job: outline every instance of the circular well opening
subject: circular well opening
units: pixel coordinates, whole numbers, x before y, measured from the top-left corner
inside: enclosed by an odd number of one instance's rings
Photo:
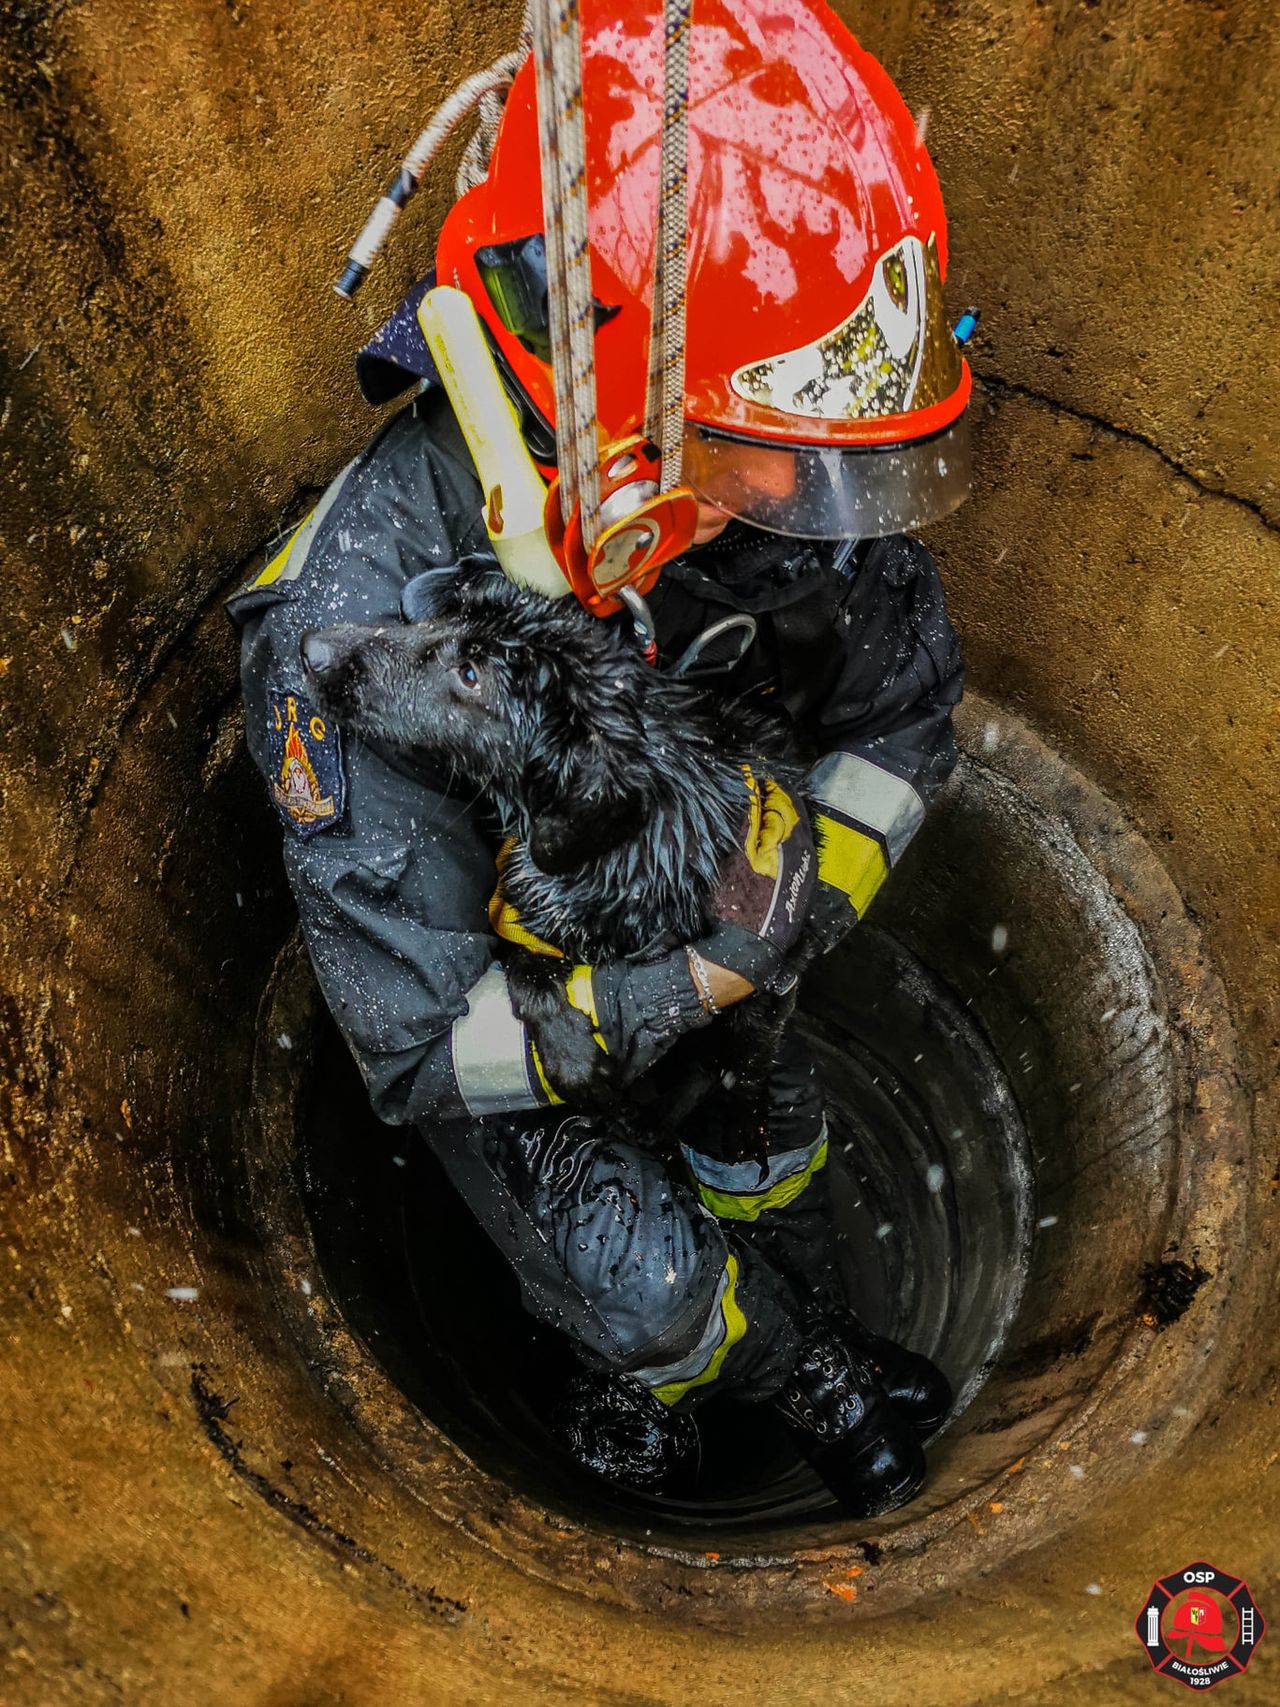
[[[1109,1429],[1166,1414],[1180,1376],[1176,1357],[1145,1355],[1162,1324],[1152,1288],[1188,1302],[1200,1277],[1222,1277],[1228,1258],[1211,1195],[1197,1188],[1202,1123],[1224,1113],[1189,1094],[1228,1031],[1185,1023],[1223,1000],[1165,873],[1110,805],[1010,715],[971,700],[962,723],[967,756],[866,928],[809,974],[801,1018],[824,1071],[834,1135],[834,1181],[849,1291],[861,1314],[942,1362],[959,1393],[956,1416],[930,1452],[931,1481],[913,1506],[872,1524],[850,1524],[763,1419],[744,1453],[741,1406],[704,1407],[704,1484],[683,1505],[616,1498],[554,1462],[539,1421],[549,1393],[574,1362],[566,1346],[522,1315],[513,1279],[413,1133],[382,1128],[315,992],[296,942],[281,958],[257,1035],[266,1041],[290,1027],[296,1048],[261,1046],[256,1079],[259,1209],[290,1273],[317,1262],[337,1314],[297,1310],[297,1330],[343,1370],[348,1415],[421,1495],[530,1568],[595,1591],[603,1574],[631,1602],[671,1607],[682,1592],[707,1616],[727,1575],[737,1607],[762,1599],[830,1603],[832,1560],[860,1560],[861,1610],[915,1594],[951,1561],[956,1570],[1046,1535],[1088,1496],[1084,1459]],[[441,1437],[457,1446],[446,1488],[435,1469]],[[1016,1510],[999,1526],[973,1514],[1005,1511],[1004,1488]],[[385,1426],[387,1394],[398,1407],[396,1428]]]

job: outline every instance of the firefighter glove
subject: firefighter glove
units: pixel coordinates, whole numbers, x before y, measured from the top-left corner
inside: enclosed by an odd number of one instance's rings
[[[721,868],[719,883],[712,900],[716,926],[697,946],[702,957],[732,971],[757,987],[774,976],[805,925],[812,899],[817,863],[811,826],[804,803],[770,777],[759,779],[744,765],[749,797],[741,828],[741,840]]]

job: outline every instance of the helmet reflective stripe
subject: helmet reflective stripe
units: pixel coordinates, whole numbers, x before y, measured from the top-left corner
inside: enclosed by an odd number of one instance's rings
[[[938,338],[929,321],[945,322],[936,242],[931,237],[927,246],[914,236],[906,236],[879,259],[863,301],[840,324],[805,345],[743,365],[731,377],[732,388],[741,398],[784,413],[810,419],[853,420],[906,413],[913,408],[934,405],[955,392],[961,380],[961,357],[953,336]]]

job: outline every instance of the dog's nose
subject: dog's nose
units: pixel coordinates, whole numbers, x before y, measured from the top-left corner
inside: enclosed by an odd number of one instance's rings
[[[301,636],[299,644],[300,655],[304,666],[310,674],[320,676],[331,668],[338,656],[337,647],[320,631],[308,631]]]

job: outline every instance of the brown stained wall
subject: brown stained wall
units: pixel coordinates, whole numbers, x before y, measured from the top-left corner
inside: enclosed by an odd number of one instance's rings
[[[1258,1055],[1258,1084],[1275,1079],[1273,977],[1280,938],[1280,882],[1271,856],[1280,802],[1280,657],[1276,597],[1280,547],[1280,429],[1272,402],[1280,385],[1276,175],[1280,152],[1280,37],[1273,8],[1260,4],[944,4],[921,4],[883,43],[890,66],[914,101],[932,104],[931,145],[947,196],[954,248],[950,298],[985,311],[973,363],[986,397],[976,416],[977,499],[936,535],[976,681],[1012,699],[1139,818],[1237,973],[1233,991]]]
[[[1273,1336],[1265,1316],[1194,1462],[1133,1483],[1122,1510],[1095,1511],[1063,1541],[895,1621],[718,1636],[626,1617],[526,1579],[438,1520],[401,1534],[373,1463],[346,1462],[380,1566],[309,1549],[295,1515],[255,1502],[188,1418],[178,1377],[131,1352],[133,1302],[93,1282],[122,1268],[97,1206],[132,1192],[129,1120],[91,1128],[64,1084],[74,1062],[42,1037],[50,1011],[68,1038],[116,968],[76,952],[65,899],[124,921],[135,876],[122,830],[119,887],[74,892],[76,847],[91,803],[128,790],[138,693],[172,660],[168,714],[182,726],[184,674],[231,691],[231,644],[216,613],[179,649],[241,559],[368,434],[348,377],[350,350],[424,258],[450,173],[408,219],[389,261],[353,312],[328,295],[329,277],[405,141],[452,80],[510,44],[516,8],[260,1],[15,3],[7,10],[0,156],[4,607],[0,615],[0,883],[9,1078],[7,1245],[0,1439],[23,1441],[5,1469],[0,1628],[12,1630],[4,1700],[318,1707],[497,1700],[1123,1703],[1150,1698],[1128,1626],[1151,1577],[1199,1550],[1249,1576],[1265,1610],[1280,1604],[1279,1510],[1261,1470],[1272,1456]],[[1277,323],[1277,23],[1267,2],[890,0],[843,10],[919,107],[925,105],[953,224],[953,305],[980,304],[975,500],[935,535],[977,685],[1010,700],[1127,808],[1156,843],[1204,924],[1235,1007],[1253,1088],[1271,1089],[1277,959],[1276,827]],[[1259,1295],[1273,1285],[1275,1127],[1262,1108],[1255,1204]],[[148,1285],[179,1278],[186,1235],[170,1214],[147,1228]],[[268,1369],[243,1361],[240,1404],[307,1383],[279,1346]],[[140,850],[171,796],[138,781]],[[136,1050],[163,1046],[164,1004],[141,1002]],[[1276,1700],[1276,1668],[1265,1646],[1242,1692]],[[254,1319],[254,1283],[228,1255],[228,1285],[243,1289],[237,1332]],[[180,749],[192,779],[233,722]],[[178,1202],[181,1184],[160,1168],[143,1181],[155,1204]],[[177,990],[187,966],[177,946],[155,950]],[[214,873],[183,890],[196,917]],[[440,1598],[405,1599],[408,1578]]]
[[[349,382],[351,345],[413,271],[412,246],[403,244],[360,310],[344,313],[328,288],[331,272],[397,153],[461,65],[485,61],[506,46],[505,18],[490,8],[439,6],[417,24],[393,7],[298,5],[48,6],[32,2],[8,8],[0,186],[6,228],[2,347],[3,544],[13,592],[4,616],[4,725],[18,749],[5,765],[14,865],[31,879],[50,854],[56,870],[69,846],[63,795],[83,798],[96,762],[106,762],[133,685],[309,484],[322,483],[370,428]],[[443,204],[420,209],[420,240]]]

